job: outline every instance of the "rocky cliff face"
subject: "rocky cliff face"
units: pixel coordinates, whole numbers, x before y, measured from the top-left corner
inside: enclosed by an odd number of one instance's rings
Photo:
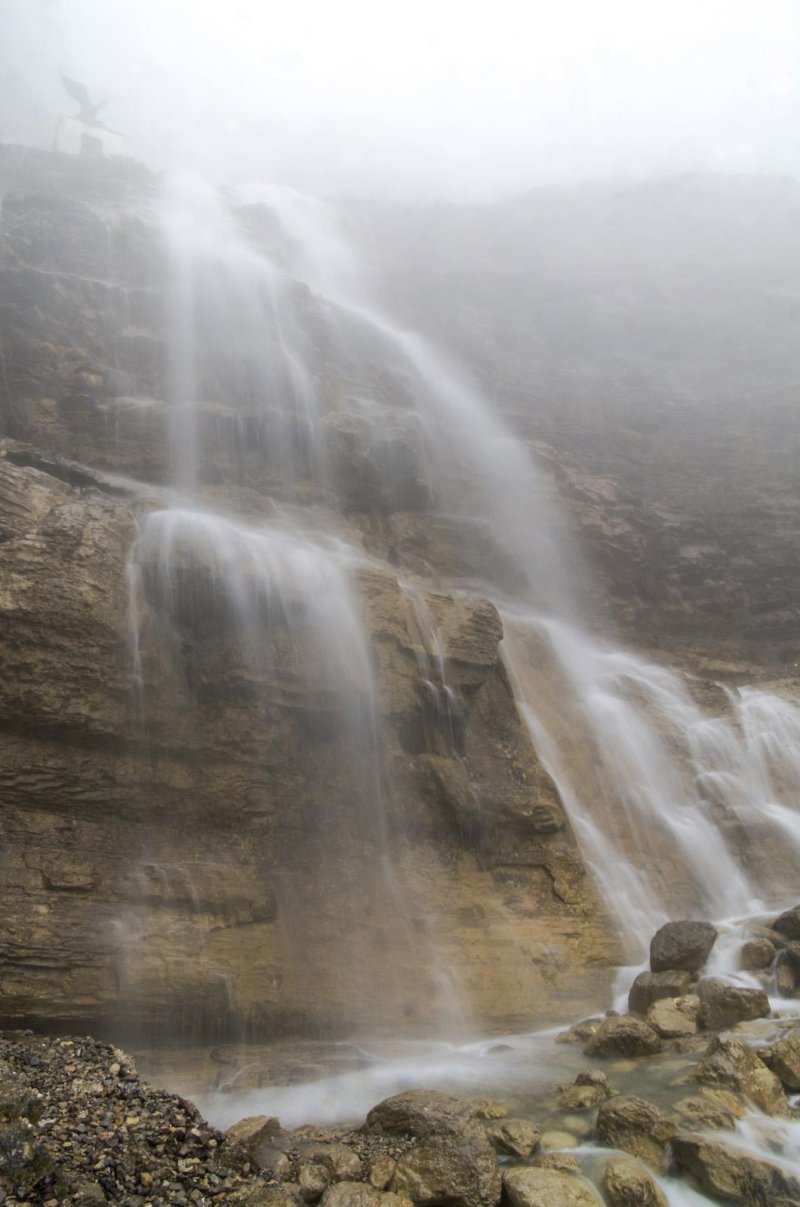
[[[138,567],[140,591],[132,590],[130,552],[142,523],[163,501],[175,417],[168,400],[163,249],[148,209],[157,184],[143,171],[6,148],[1,155],[0,312],[2,319],[2,444],[0,448],[0,759],[4,933],[0,949],[0,1013],[4,1022],[200,1035],[407,1026],[415,1031],[464,1023],[503,1028],[568,1017],[595,998],[619,953],[554,789],[520,725],[498,651],[503,628],[493,605],[473,595],[443,591],[440,577],[481,557],[480,540],[461,541],[458,521],[429,513],[433,489],[415,433],[389,399],[380,441],[364,430],[340,397],[324,344],[317,347],[320,374],[331,373],[329,415],[335,472],[328,487],[287,500],[280,462],[264,447],[256,422],[226,405],[224,383],[205,383],[198,428],[203,499],[254,524],[273,513],[276,499],[294,507],[344,506],[353,540],[373,558],[356,577],[376,675],[380,731],[372,757],[380,776],[381,825],[364,816],[357,781],[365,755],[343,728],[311,638],[292,641],[273,624],[268,660],[248,662],[209,583],[191,562],[179,566],[176,605],[165,620],[150,606],[147,563]],[[442,646],[439,673],[458,707],[445,709],[424,670],[430,657],[419,622],[420,600]],[[300,290],[295,299],[313,330],[313,300]],[[286,447],[297,451],[302,433],[286,431]]]

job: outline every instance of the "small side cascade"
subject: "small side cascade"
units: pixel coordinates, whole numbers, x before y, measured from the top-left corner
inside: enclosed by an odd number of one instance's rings
[[[382,801],[376,692],[370,655],[360,611],[346,571],[347,559],[357,555],[341,543],[330,542],[328,548],[295,530],[268,525],[249,527],[218,515],[180,507],[146,515],[130,557],[129,581],[163,631],[165,622],[194,637],[231,630],[242,659],[242,676],[254,692],[293,694],[298,705],[312,714],[336,713],[364,758],[358,791],[367,828],[383,842],[386,833]],[[131,606],[132,642],[141,682],[140,628],[141,607]],[[313,679],[304,676],[308,667],[313,668]]]
[[[448,756],[463,755],[464,741],[464,713],[463,702],[456,688],[448,681],[446,661],[443,645],[438,627],[422,592],[407,580],[399,579],[399,585],[407,603],[414,642],[414,652],[428,708],[430,740],[434,748],[444,740],[442,753]]]

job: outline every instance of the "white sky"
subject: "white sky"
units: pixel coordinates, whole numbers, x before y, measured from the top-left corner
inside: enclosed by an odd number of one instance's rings
[[[156,167],[190,164],[223,179],[275,179],[314,191],[433,197],[483,197],[549,182],[611,175],[709,169],[800,173],[800,0],[546,0],[427,0],[328,0],[0,0],[0,138],[49,146],[58,115],[74,111],[57,80],[62,69],[111,99],[103,118],[128,136],[130,152]]]

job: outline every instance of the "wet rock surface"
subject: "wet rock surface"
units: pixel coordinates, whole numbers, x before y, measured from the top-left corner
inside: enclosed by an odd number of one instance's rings
[[[727,1203],[743,1204],[747,1207],[794,1207],[800,1199],[800,1178],[770,1163],[711,1140],[678,1134],[672,1141],[673,1156],[681,1172],[688,1176],[703,1191],[717,1200]]]
[[[681,970],[697,972],[703,967],[716,941],[717,935],[716,928],[709,923],[696,921],[678,921],[665,924],[652,938],[650,948],[650,965],[653,973]]]

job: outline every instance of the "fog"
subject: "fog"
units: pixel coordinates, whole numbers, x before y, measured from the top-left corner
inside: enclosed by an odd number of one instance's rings
[[[273,179],[318,193],[430,199],[483,199],[546,183],[700,170],[798,173],[800,10],[794,0],[679,0],[669,5],[642,4],[640,0],[567,0],[559,4],[505,0],[488,3],[412,0],[384,6],[365,0],[301,0],[287,7],[247,0],[0,0],[0,139],[49,148],[58,118],[75,110],[60,84],[61,71],[85,84],[93,96],[108,95],[103,121],[126,136],[130,153],[154,167],[191,166],[219,180]]]

